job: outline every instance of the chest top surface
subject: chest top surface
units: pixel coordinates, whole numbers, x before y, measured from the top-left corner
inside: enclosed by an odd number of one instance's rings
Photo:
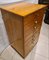
[[[36,4],[24,2],[19,3],[13,4],[6,6],[0,8],[2,9],[12,13],[19,15],[25,17],[23,16],[27,16],[27,15],[32,13],[38,10],[46,7],[46,5]]]

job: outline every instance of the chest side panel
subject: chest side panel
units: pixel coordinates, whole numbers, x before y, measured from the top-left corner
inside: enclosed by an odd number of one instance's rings
[[[22,22],[23,24],[22,20],[22,17],[19,16],[11,13],[4,10],[2,10],[3,19],[6,29],[9,40],[10,45],[22,55],[23,55],[23,29]]]

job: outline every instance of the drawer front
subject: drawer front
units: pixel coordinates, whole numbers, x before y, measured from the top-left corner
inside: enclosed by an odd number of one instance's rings
[[[24,23],[24,40],[27,41],[29,36],[30,39],[31,38],[33,34],[34,28],[33,29],[34,25],[33,15],[34,14],[30,15],[26,17],[25,16]]]
[[[28,39],[30,40],[26,42],[25,45],[25,54],[28,54],[33,48],[37,43],[38,41],[39,35],[39,31],[36,31],[32,37],[33,38]]]
[[[38,22],[41,22],[42,19],[44,14],[44,9],[42,9],[34,13],[34,19],[37,20],[38,18]]]
[[[40,26],[34,33],[33,35],[27,37],[25,41],[25,53],[28,54],[36,44],[38,41],[39,36],[40,32],[39,28],[40,30]],[[28,39],[27,40],[27,38],[28,38]]]
[[[38,41],[39,36],[40,32],[41,31],[37,30],[32,37],[32,44],[35,45]]]
[[[44,11],[43,13],[44,10],[40,10],[34,13],[34,30],[35,32],[38,28],[39,26],[41,28],[43,16]],[[39,28],[39,30],[40,30],[40,29]]]
[[[29,52],[32,48],[32,38],[34,30],[33,26],[34,28],[34,23],[33,14],[30,15],[26,17],[25,16],[24,23],[24,44],[25,56],[28,52],[29,54]]]
[[[39,29],[40,31],[41,27],[41,24],[35,24],[33,28],[34,28],[34,32],[38,30]]]
[[[31,50],[34,46],[34,44],[35,46],[38,41],[40,31],[42,22],[43,14],[43,10],[41,10],[31,15],[27,16],[27,17],[24,21],[24,41],[25,51],[26,55],[30,50],[31,52]],[[36,16],[37,15],[39,16]],[[40,19],[39,20],[39,18],[40,18]]]

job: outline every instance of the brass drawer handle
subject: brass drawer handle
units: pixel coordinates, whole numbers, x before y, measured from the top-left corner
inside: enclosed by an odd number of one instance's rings
[[[36,29],[38,27],[35,26],[34,28]]]
[[[37,24],[37,21],[34,22]]]

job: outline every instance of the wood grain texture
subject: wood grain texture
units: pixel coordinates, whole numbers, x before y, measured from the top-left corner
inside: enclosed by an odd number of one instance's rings
[[[19,54],[25,58],[32,49],[36,44],[38,41],[39,36],[42,23],[42,21],[45,9],[46,6],[44,5],[35,4],[23,2],[21,3],[20,3],[8,6],[4,7],[1,8],[1,9],[3,20],[5,24],[6,30],[9,38],[9,42],[12,47],[17,51],[18,51]]]
[[[12,15],[14,14],[8,12],[4,10],[2,10],[3,19],[5,24],[6,30],[9,38],[9,42],[11,46],[13,46],[20,54],[24,55],[23,52],[23,34],[22,29],[23,31],[23,24],[22,26],[23,21],[22,23],[22,17],[16,15]]]
[[[45,8],[46,5],[36,4],[24,2],[16,4],[14,4],[9,6],[1,7],[1,9],[3,9],[13,13],[21,16],[25,16],[29,14],[34,13],[34,12],[43,8]]]
[[[42,21],[44,13],[44,9],[40,9],[42,10],[39,10],[36,12],[25,17],[24,20],[24,44],[25,56],[28,54],[38,41],[39,36],[42,23]],[[35,27],[36,27],[36,28],[35,29]]]

